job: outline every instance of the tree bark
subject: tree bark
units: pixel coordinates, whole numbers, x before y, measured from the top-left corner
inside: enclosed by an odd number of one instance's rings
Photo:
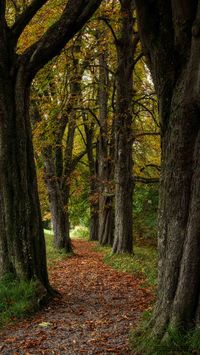
[[[172,5],[170,1],[163,2],[155,1],[152,8],[150,2],[136,1],[142,42],[152,74],[159,100],[161,128],[162,168],[161,172],[158,234],[159,261],[158,280],[158,299],[152,322],[154,334],[164,337],[169,327],[173,327],[186,330],[199,325],[200,316],[200,283],[199,279],[200,265],[200,184],[199,180],[200,166],[199,158],[200,154],[199,91],[199,62],[200,38],[199,34],[200,14],[200,2],[175,1]]]
[[[51,215],[53,227],[54,237],[54,244],[57,249],[65,249],[66,252],[71,252],[71,243],[69,233],[69,216],[68,211],[65,206],[63,193],[60,184],[61,186],[60,178],[56,175],[55,162],[53,156],[52,150],[50,147],[45,150],[44,156],[45,160],[45,180],[49,196]]]
[[[49,289],[49,285],[46,266],[45,245],[42,226],[38,196],[36,175],[34,161],[31,134],[31,129],[29,119],[29,90],[27,86],[27,81],[26,72],[22,65],[15,74],[10,75],[7,68],[2,66],[1,61],[0,108],[0,154],[1,172],[0,179],[1,201],[1,218],[3,221],[1,240],[7,253],[7,259],[6,264],[10,265],[10,271],[15,273],[17,277],[30,279],[33,278],[40,280],[44,287]],[[2,264],[0,268],[3,272],[5,268],[3,260],[1,259]]]
[[[121,38],[117,40],[116,46],[118,58],[118,66],[116,78],[117,98],[117,111],[115,125],[115,232],[113,248],[113,253],[133,253],[133,237],[132,233],[133,225],[132,209],[133,181],[132,176],[133,172],[132,149],[133,138],[132,127],[132,110],[133,86],[133,79],[132,75],[133,69],[133,58],[135,46],[134,44],[133,27],[134,21],[133,16],[134,2],[131,0],[123,0],[121,3]]]

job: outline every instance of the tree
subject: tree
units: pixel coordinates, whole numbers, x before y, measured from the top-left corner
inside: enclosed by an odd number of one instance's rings
[[[120,38],[115,38],[116,47],[117,51],[118,65],[116,76],[117,102],[117,108],[115,124],[115,232],[113,248],[113,252],[116,253],[125,252],[132,253],[133,245],[132,225],[133,221],[132,214],[132,204],[133,184],[132,173],[133,175],[132,148],[133,141],[132,122],[132,110],[133,88],[133,74],[134,62],[133,58],[139,38],[134,38],[133,28],[134,22],[133,14],[134,6],[134,2],[131,0],[121,0],[121,29]]]
[[[167,333],[169,327],[181,328],[187,330],[191,327],[195,327],[199,324],[200,314],[199,294],[200,248],[199,240],[200,234],[200,206],[199,201],[200,197],[199,174],[200,165],[199,158],[200,140],[199,127],[199,50],[200,46],[199,17],[200,1],[161,1],[157,0],[151,1],[136,0],[141,39],[148,64],[152,75],[159,101],[161,134],[162,162],[159,213],[159,237],[158,241],[159,253],[158,299],[152,322],[153,332],[163,338]]]
[[[44,84],[44,89],[40,99],[35,99],[34,103],[35,109],[35,118],[38,124],[35,125],[34,136],[35,145],[39,146],[39,156],[42,157],[45,174],[45,181],[47,188],[50,202],[51,216],[54,234],[54,243],[57,249],[63,249],[67,252],[71,252],[69,209],[70,185],[71,175],[77,164],[85,153],[84,151],[74,157],[73,156],[74,139],[77,120],[77,108],[80,100],[81,86],[81,80],[85,67],[85,63],[80,65],[79,60],[81,44],[80,36],[69,43],[71,48],[66,48],[64,52],[58,59],[51,64],[51,78],[48,69],[47,76],[41,75],[40,81],[37,76],[37,86],[34,82],[35,90],[41,93],[42,81]],[[48,115],[48,128],[46,123]]]
[[[93,148],[94,140],[94,124],[93,120],[90,124],[88,123],[85,118],[84,127],[86,139],[86,146],[88,162],[90,175],[90,194],[89,198],[90,210],[89,239],[94,241],[98,241],[99,227],[99,197],[97,177],[98,175],[98,152],[97,141],[95,145],[96,155],[94,153],[94,146]]]
[[[113,113],[111,109],[111,102],[112,92],[110,89],[110,84],[113,80],[113,76],[109,67],[113,66],[113,61],[110,41],[112,38],[109,30],[101,20],[101,16],[98,16],[96,21],[91,22],[88,31],[90,38],[90,42],[95,44],[93,51],[93,59],[90,55],[89,63],[90,63],[87,73],[92,89],[85,85],[84,105],[85,113],[85,131],[87,150],[89,154],[88,157],[91,178],[90,179],[90,195],[89,199],[91,208],[90,238],[94,240],[94,238],[99,240],[101,244],[108,244],[112,245],[114,228],[113,199],[114,195],[111,188],[113,177],[111,173],[113,169],[112,164],[111,150],[113,150],[111,146],[111,140],[113,136],[112,132]],[[111,2],[107,2],[98,13],[98,15],[112,13],[111,8]],[[92,93],[90,98],[91,89]],[[95,153],[94,145],[96,149]]]
[[[98,153],[99,165],[98,173],[99,187],[99,239],[100,244],[105,245],[107,244],[112,246],[113,242],[114,232],[113,194],[112,187],[113,183],[112,179],[113,165],[112,153],[114,150],[112,146],[113,130],[112,131],[113,123],[109,124],[109,113],[108,109],[109,89],[109,75],[107,62],[108,60],[108,56],[106,52],[106,47],[99,56],[99,99],[98,97],[99,105],[99,122],[100,126],[99,139],[99,149]]]
[[[0,259],[2,273],[10,271],[20,278],[34,278],[39,280],[45,288],[49,289],[49,285],[46,267],[45,247],[38,195],[29,116],[29,92],[31,82],[36,74],[49,60],[53,58],[85,23],[89,19],[100,4],[101,0],[69,0],[66,5],[59,20],[52,25],[41,37],[21,54],[17,54],[17,46],[20,36],[36,13],[40,10],[47,0],[34,0],[17,17],[14,23],[9,27],[5,16],[7,4],[6,0],[2,0],[0,4],[0,148],[0,178],[1,212],[5,227],[0,236],[1,244],[7,248],[7,262],[3,263],[4,259]]]

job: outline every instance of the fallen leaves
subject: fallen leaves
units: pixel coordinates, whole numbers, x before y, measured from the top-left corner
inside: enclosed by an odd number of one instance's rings
[[[129,332],[132,326],[136,323],[141,312],[146,309],[150,308],[153,297],[150,290],[143,287],[141,279],[127,273],[114,270],[105,265],[102,260],[102,254],[92,251],[93,243],[78,240],[80,241],[74,241],[76,256],[59,262],[55,266],[51,268],[51,282],[61,293],[62,297],[53,299],[47,307],[35,315],[32,319],[18,323],[4,331],[2,335],[0,351],[1,355],[10,353],[17,354],[19,349],[21,354],[66,354],[73,355],[81,353],[90,354],[131,354],[129,347],[128,340]]]
[[[43,322],[38,324],[40,327],[47,327],[52,324],[49,322]]]

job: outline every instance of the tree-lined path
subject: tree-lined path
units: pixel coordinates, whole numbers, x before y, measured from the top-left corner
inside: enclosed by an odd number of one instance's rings
[[[148,308],[152,300],[152,296],[149,290],[142,287],[142,282],[138,277],[122,272],[114,270],[103,263],[102,254],[94,251],[94,243],[79,240],[73,242],[76,255],[66,260],[58,262],[51,269],[50,275],[51,283],[61,294],[61,296],[52,300],[50,304],[32,318],[9,327],[3,331],[0,340],[0,354],[12,354],[100,354],[131,354],[129,347],[129,332],[137,321],[142,311]]]

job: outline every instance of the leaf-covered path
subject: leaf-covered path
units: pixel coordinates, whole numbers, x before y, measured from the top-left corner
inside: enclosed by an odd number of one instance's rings
[[[56,354],[66,354],[73,355],[86,354],[90,355],[97,354],[131,354],[128,343],[129,331],[138,320],[140,313],[149,306],[152,299],[150,291],[142,288],[140,279],[132,275],[114,270],[104,264],[102,260],[102,254],[93,251],[93,243],[78,240],[73,242],[75,248],[76,256],[70,258],[64,261],[59,262],[51,269],[51,283],[63,295],[59,298],[53,299],[49,305],[33,317],[28,320],[21,322],[9,327],[2,332],[0,343],[0,354],[8,355],[13,354],[43,354],[47,355]]]

